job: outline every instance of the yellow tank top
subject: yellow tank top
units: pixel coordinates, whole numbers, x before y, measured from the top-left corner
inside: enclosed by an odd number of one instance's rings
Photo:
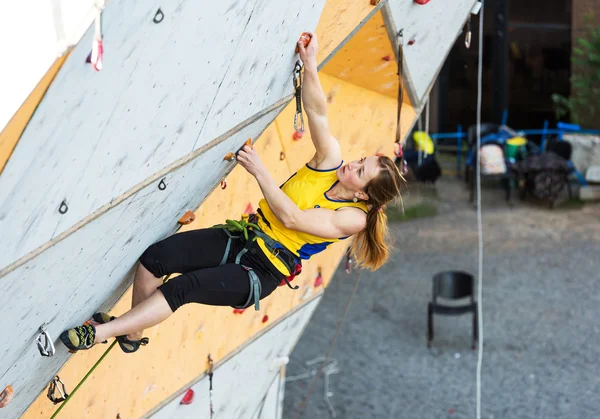
[[[302,210],[314,208],[324,208],[335,210],[344,207],[356,207],[368,213],[368,206],[362,201],[357,202],[342,200],[334,200],[327,197],[326,193],[334,187],[338,182],[336,171],[343,163],[338,167],[328,170],[318,170],[312,168],[307,164],[290,177],[280,188]],[[273,213],[264,198],[258,204],[269,225],[260,216],[258,224],[261,229],[272,238],[277,241],[301,259],[307,260],[313,255],[325,250],[330,244],[348,238],[344,237],[333,239],[320,237],[286,228]],[[282,262],[269,252],[263,240],[258,239],[259,246],[276,268],[286,276],[291,274]]]

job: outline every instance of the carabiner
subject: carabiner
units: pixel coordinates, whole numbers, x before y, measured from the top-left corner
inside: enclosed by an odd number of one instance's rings
[[[66,390],[65,385],[61,380],[57,374],[51,381],[49,385],[47,396],[54,404],[60,403],[66,400],[69,396]],[[60,397],[57,398],[55,395],[56,390],[58,390]]]
[[[39,351],[42,356],[50,357],[54,356],[55,352],[55,348],[53,342],[46,329],[46,325],[45,323],[40,326],[38,335],[36,337],[36,341]]]

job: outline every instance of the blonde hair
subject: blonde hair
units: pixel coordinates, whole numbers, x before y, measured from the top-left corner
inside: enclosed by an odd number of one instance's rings
[[[382,207],[397,198],[401,198],[402,191],[406,189],[406,182],[395,163],[389,157],[380,156],[378,161],[380,169],[379,175],[367,184],[364,191],[369,197],[367,203],[370,207],[367,217],[366,228],[355,235],[351,248],[351,253],[358,266],[374,271],[387,262],[391,250],[391,246],[387,224],[387,217]]]

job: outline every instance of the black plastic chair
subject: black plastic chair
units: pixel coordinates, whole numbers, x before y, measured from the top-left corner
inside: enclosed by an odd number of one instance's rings
[[[567,141],[562,141],[552,140],[547,142],[546,148],[546,152],[552,152],[556,154],[569,162],[571,160],[572,152],[572,145]],[[569,199],[573,198],[571,186],[569,179],[570,175],[573,171],[572,167],[567,174],[566,172],[565,178],[566,184],[568,189]],[[552,207],[554,203],[552,203],[551,206]]]
[[[453,271],[447,271],[436,274],[433,278],[433,287],[432,300],[428,305],[428,332],[427,347],[431,348],[431,343],[434,337],[433,322],[433,314],[448,315],[460,315],[471,312],[473,312],[472,349],[475,349],[478,338],[477,309],[477,303],[474,299],[474,280],[473,276],[465,272]],[[438,302],[438,297],[451,300],[456,300],[470,297],[470,302],[465,305],[443,305]]]

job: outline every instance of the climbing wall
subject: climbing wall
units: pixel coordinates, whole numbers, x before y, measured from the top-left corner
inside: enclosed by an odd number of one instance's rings
[[[36,186],[29,180],[38,166],[25,162],[34,158],[33,133],[52,132],[48,139],[59,147],[43,146],[40,151],[51,161],[67,163],[62,172],[48,163],[49,173],[60,185],[41,190],[37,202],[31,197],[36,188],[20,196],[40,205],[21,208],[28,214],[10,224],[28,226],[2,257],[11,264],[0,266],[1,302],[11,318],[0,327],[0,333],[16,336],[13,343],[0,348],[8,360],[0,372],[0,388],[12,383],[18,395],[4,413],[15,418],[40,394],[22,417],[49,417],[55,409],[42,391],[56,371],[71,391],[107,348],[103,345],[70,357],[59,347],[55,358],[41,358],[31,342],[40,323],[47,322],[54,338],[65,328],[81,322],[98,309],[108,308],[117,316],[129,309],[131,272],[140,253],[153,242],[176,231],[207,227],[255,209],[261,195],[255,180],[240,167],[222,160],[225,154],[240,147],[249,136],[276,181],[280,184],[311,158],[314,151],[308,131],[302,138],[294,137],[291,68],[295,60],[293,48],[299,32],[316,27],[321,49],[319,56],[322,83],[330,104],[330,125],[348,161],[379,152],[391,156],[396,127],[395,66],[392,44],[383,34],[381,9],[385,4],[331,0],[315,7],[247,2],[215,6],[222,14],[183,2],[179,8],[161,4],[165,17],[159,25],[152,23],[156,7],[142,11],[142,3],[113,1],[106,8],[105,23],[111,7],[121,7],[131,12],[131,37],[112,38],[115,44],[129,46],[130,55],[121,55],[121,46],[114,48],[119,65],[129,66],[134,56],[139,65],[128,69],[154,66],[140,80],[132,70],[126,81],[114,87],[102,79],[109,67],[96,74],[85,65],[86,75],[75,64],[69,67],[80,46],[73,50],[19,142],[0,179],[16,193],[22,184]],[[289,314],[318,298],[328,284],[349,243],[341,242],[304,264],[303,274],[293,282],[301,287],[296,292],[283,287],[261,302],[261,311],[247,310],[238,314],[230,308],[186,305],[163,323],[146,331],[152,344],[132,356],[113,349],[65,407],[58,417],[141,417],[177,401],[192,384],[204,379],[209,353],[218,369],[233,361],[259,336],[272,327],[300,328],[311,316],[292,321]],[[278,417],[274,384],[280,371],[260,368],[261,385],[255,400],[233,408],[246,410],[248,417]],[[69,109],[75,117],[62,125],[53,123],[57,110],[42,107],[48,101],[68,100],[63,91],[72,87],[71,80],[86,93]],[[190,71],[189,59],[223,60],[220,54],[195,54],[213,38],[225,43],[211,48],[229,53],[229,68],[215,67],[214,72]],[[369,54],[362,66],[353,73],[340,73],[340,60],[358,56],[348,46],[357,41],[355,48],[370,42]],[[223,35],[219,18],[231,17],[232,26],[240,14],[247,17],[247,28],[234,41],[238,49],[228,49],[233,31]],[[143,39],[161,43],[170,54],[170,61],[137,54]],[[407,134],[417,114],[408,98],[403,104],[402,133]],[[71,126],[76,133],[86,124],[95,149],[83,140],[76,142],[63,125]],[[95,124],[83,119],[78,109],[90,100],[103,105],[93,111]],[[180,228],[175,221],[188,209],[195,210],[196,221]],[[72,164],[79,181],[71,190],[61,183]],[[256,55],[252,44],[269,37],[267,59]],[[45,218],[49,208],[60,209],[63,199],[68,209],[64,219]],[[199,40],[196,32],[204,26],[194,24],[194,13],[206,21],[209,34]],[[223,368],[218,378],[231,385],[241,378]],[[79,171],[82,162],[63,159],[65,155],[103,166]],[[370,83],[358,84],[361,74],[377,76]],[[71,194],[53,202],[48,196],[58,191]],[[282,20],[265,18],[274,10],[282,15]],[[148,101],[130,98],[135,93],[149,95]],[[168,72],[182,75],[176,79],[157,76]],[[272,48],[284,53],[284,57],[270,56]],[[188,30],[178,27],[178,20],[193,27]],[[72,147],[61,147],[61,134]],[[71,77],[57,84],[63,72]],[[115,25],[111,32],[119,32],[125,26]],[[36,124],[50,124],[44,132]],[[283,25],[291,15],[294,23]],[[194,54],[181,53],[193,47]],[[7,195],[10,202],[23,203]]]
[[[404,50],[404,63],[406,86],[412,102],[417,108],[425,101],[450,50],[463,29],[472,9],[477,4],[477,0],[428,1],[404,0],[389,0],[382,10],[388,31],[395,49],[397,49],[398,38],[396,35],[399,30],[403,30]]]
[[[277,324],[258,336],[232,357],[213,370],[213,396],[214,416],[218,418],[241,418],[276,419],[281,413],[277,414],[280,398],[277,394],[282,387],[280,369],[290,354],[321,298],[315,298],[290,313]],[[173,399],[144,416],[156,419],[165,419],[176,418],[180,419],[209,417],[209,377],[205,375],[189,387],[194,391],[194,403],[187,405],[181,404],[183,394],[177,394]],[[243,379],[235,379],[235,377],[251,377],[250,381]]]

